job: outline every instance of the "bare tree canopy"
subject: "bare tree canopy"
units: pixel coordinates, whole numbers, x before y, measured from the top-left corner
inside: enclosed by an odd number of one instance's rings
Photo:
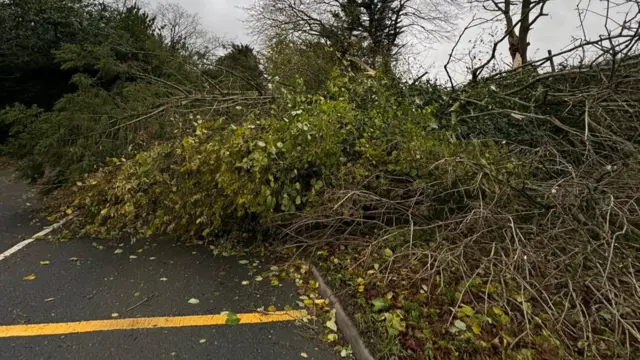
[[[504,35],[508,40],[509,52],[511,56],[513,67],[517,67],[528,61],[527,53],[529,45],[529,33],[535,23],[542,17],[548,15],[544,12],[545,6],[550,0],[524,0],[520,1],[512,0],[470,0],[473,3],[479,4],[484,9],[491,12],[498,13],[505,23],[505,28]]]
[[[203,27],[202,22],[198,14],[191,13],[177,3],[164,2],[157,5],[154,11],[159,31],[165,42],[172,48],[197,55],[204,58],[208,58],[212,56],[214,50],[220,46],[220,41],[213,36]]]
[[[638,49],[640,6],[639,0],[601,1],[597,2],[581,0],[559,2],[547,0],[469,0],[470,10],[474,15],[467,18],[467,23],[459,33],[445,64],[445,71],[452,86],[454,82],[451,71],[456,71],[457,81],[465,81],[468,74],[473,82],[484,76],[522,67],[555,71],[558,66],[590,66],[604,59],[617,59],[631,54]],[[561,33],[550,35],[551,29],[566,29]],[[460,72],[461,64],[465,67],[464,76]],[[571,31],[566,32],[567,27],[561,24],[566,23]]]
[[[437,41],[447,37],[453,28],[453,17],[456,0],[317,0],[307,1],[285,0],[259,0],[249,9],[250,25],[255,35],[268,39],[277,36],[285,36],[297,39],[321,39],[342,53],[354,55],[374,66],[387,66],[382,63],[393,58],[412,40],[425,41]]]

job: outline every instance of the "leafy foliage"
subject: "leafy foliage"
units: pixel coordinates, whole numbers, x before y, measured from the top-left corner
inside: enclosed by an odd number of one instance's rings
[[[92,25],[85,10],[87,5],[80,1],[73,0],[59,1],[9,0],[0,3],[0,72],[3,85],[0,89],[0,109],[17,101],[29,107],[35,104],[49,109],[61,95],[72,90],[68,83],[71,75],[60,69],[51,51],[58,49],[63,43],[72,44],[78,42],[83,30],[87,30]]]
[[[323,91],[331,77],[332,70],[341,64],[339,58],[326,45],[321,42],[307,41],[296,42],[285,38],[279,38],[270,43],[265,56],[265,63],[267,70],[267,74],[273,81],[290,86],[295,87],[298,82],[302,83],[306,91],[313,93],[317,93]]]
[[[108,155],[122,148],[121,142],[126,134],[116,122],[118,118],[124,114],[151,108],[161,95],[161,89],[155,84],[135,83],[134,72],[143,70],[154,75],[154,69],[161,69],[157,56],[149,55],[163,46],[153,33],[153,19],[136,7],[130,7],[121,12],[102,5],[87,16],[100,31],[77,35],[77,43],[67,43],[54,52],[60,70],[73,75],[71,79],[77,90],[60,98],[51,111],[46,112],[33,109],[27,110],[23,105],[7,108],[0,117],[2,122],[11,126],[11,140],[4,149],[9,155],[23,160],[23,173],[31,178],[42,177],[47,170],[64,171],[56,177],[66,178],[72,174],[76,176],[91,170]],[[164,68],[161,72],[166,72],[171,69]]]
[[[198,121],[195,133],[178,141],[161,144],[129,161],[118,161],[115,167],[104,170],[81,186],[74,206],[96,220],[84,230],[94,235],[109,236],[128,231],[135,235],[168,234],[183,236],[209,237],[223,230],[236,229],[255,220],[255,225],[266,225],[275,213],[291,213],[314,207],[325,188],[342,183],[360,184],[380,172],[400,176],[436,179],[440,174],[423,165],[435,159],[458,156],[485,157],[487,152],[497,154],[500,150],[490,144],[456,143],[446,132],[438,131],[428,108],[418,110],[406,99],[394,95],[393,85],[382,80],[336,77],[329,84],[326,95],[297,95],[282,89],[280,101],[267,117],[253,117],[241,125],[226,127],[222,121]],[[462,166],[456,170],[462,175],[472,170]],[[193,209],[176,213],[175,209]]]
[[[210,114],[218,99],[239,104],[243,102],[225,93],[239,89],[235,86],[220,84],[210,89],[211,80],[202,74],[203,65],[164,42],[157,32],[154,18],[136,5],[120,9],[101,4],[88,6],[83,12],[90,29],[79,29],[75,42],[65,43],[52,52],[59,70],[69,75],[75,90],[59,98],[51,110],[27,109],[28,104],[9,107],[0,113],[0,123],[8,127],[11,138],[3,149],[6,154],[21,161],[20,168],[24,176],[34,180],[44,178],[45,183],[58,183],[78,179],[102,165],[107,157],[119,157],[145,149],[156,141],[170,138],[184,129],[184,122],[178,122],[174,112],[193,107]],[[258,65],[253,54],[252,73],[247,76],[260,76]],[[240,73],[249,69],[245,66],[239,68]],[[225,117],[231,115],[228,111],[220,114]],[[228,61],[229,57],[222,57],[220,61]],[[227,75],[226,80],[237,79]]]

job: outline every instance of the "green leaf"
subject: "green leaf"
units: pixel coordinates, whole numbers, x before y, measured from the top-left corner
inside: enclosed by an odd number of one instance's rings
[[[337,325],[335,321],[335,319],[330,319],[325,323],[326,327],[334,331],[337,331]]]
[[[232,312],[228,312],[227,314],[227,318],[225,322],[225,324],[230,325],[236,325],[240,323],[240,319],[236,314]]]
[[[387,309],[390,305],[390,301],[386,298],[378,298],[371,300],[371,304],[372,304],[374,308],[373,310],[375,311],[379,311]]]
[[[463,331],[467,330],[465,329],[467,328],[465,323],[460,320],[455,320],[454,322],[454,326],[460,330]]]
[[[472,308],[463,305],[459,310],[458,308],[458,312],[462,314],[467,316],[471,316],[474,314],[474,310]]]
[[[335,318],[336,314],[336,310],[334,309],[332,309],[330,314],[330,318],[325,324],[326,327],[334,331],[334,332],[337,331],[337,326]]]
[[[389,249],[387,247],[384,251],[384,255],[389,258],[393,256],[393,252]]]

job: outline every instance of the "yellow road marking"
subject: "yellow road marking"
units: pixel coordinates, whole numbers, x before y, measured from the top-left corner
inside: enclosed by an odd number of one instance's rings
[[[157,317],[100,320],[60,323],[13,325],[0,326],[0,338],[69,334],[99,331],[124,330],[158,328],[224,325],[227,319],[227,315],[197,315],[193,316]],[[269,313],[251,313],[237,314],[241,324],[263,323],[289,321],[300,319],[305,315],[305,311],[280,311]]]

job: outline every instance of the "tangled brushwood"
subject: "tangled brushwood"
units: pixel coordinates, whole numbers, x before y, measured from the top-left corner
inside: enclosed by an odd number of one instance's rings
[[[541,74],[527,68],[477,82],[451,93],[429,84],[409,86],[393,80],[335,73],[324,94],[304,94],[303,89],[273,88],[271,110],[251,113],[241,124],[194,117],[195,131],[179,140],[162,143],[130,160],[114,159],[115,164],[75,184],[73,210],[83,233],[103,237],[169,235],[179,238],[221,239],[226,232],[241,231],[278,240],[287,247],[300,247],[322,264],[339,288],[354,286],[354,296],[346,296],[364,332],[371,335],[374,352],[407,358],[495,357],[518,358],[623,358],[637,356],[640,350],[640,294],[639,277],[640,211],[638,204],[640,168],[640,57],[628,57],[621,60]]]
[[[387,174],[326,192],[322,205],[287,224],[287,233],[309,246],[323,242],[347,243],[364,248],[365,255],[342,270],[376,269],[362,274],[371,278],[372,289],[363,290],[364,300],[370,303],[380,297],[392,302],[406,321],[405,340],[415,351],[445,357],[482,350],[524,358],[625,358],[638,356],[640,341],[640,285],[640,255],[639,161],[640,129],[640,60],[632,57],[615,64],[602,63],[592,68],[575,68],[541,75],[524,71],[466,88],[456,107],[460,110],[454,114],[467,132],[464,137],[489,138],[504,144],[515,161],[508,169],[496,169],[492,160],[475,162],[455,157],[442,158],[430,166],[444,176],[436,182]],[[462,162],[472,170],[464,180],[456,171]],[[413,315],[404,303],[417,303],[424,311]],[[444,339],[466,342],[469,348],[460,347]]]

